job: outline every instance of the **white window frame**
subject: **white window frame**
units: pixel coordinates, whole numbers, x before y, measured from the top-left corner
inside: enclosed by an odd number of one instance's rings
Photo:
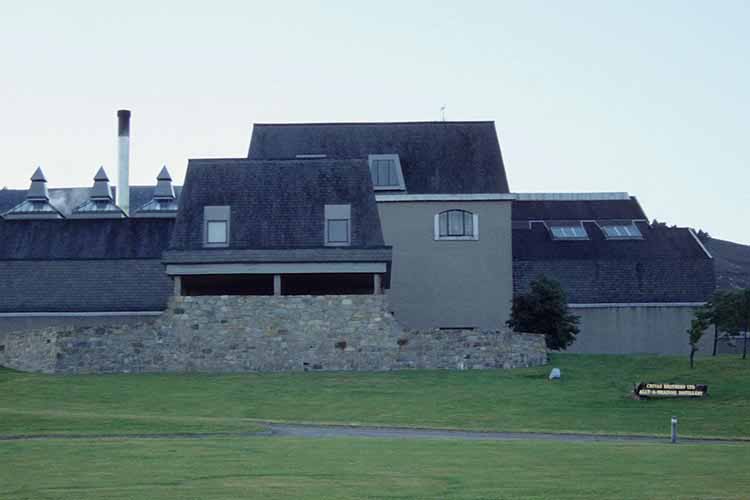
[[[203,246],[206,248],[225,248],[229,246],[231,237],[231,210],[229,206],[204,206],[203,217]],[[216,222],[223,222],[225,225],[225,242],[213,242],[209,241],[209,225]]]
[[[324,225],[323,230],[324,246],[351,246],[352,236],[351,204],[326,204],[324,208]],[[347,227],[347,241],[329,241],[329,222],[345,220],[348,222]]]
[[[228,243],[228,222],[225,220],[206,220],[206,244],[211,245],[224,245]],[[212,226],[217,224],[223,226],[223,239],[219,241],[220,240],[212,240],[211,237],[212,233],[211,230]]]
[[[478,214],[469,210],[461,208],[449,208],[451,209],[442,210],[434,215],[434,232],[433,236],[435,241],[479,241],[479,219]],[[472,224],[473,234],[466,236],[440,236],[440,215],[447,212],[454,211],[454,210],[469,213],[472,217]]]
[[[403,191],[406,189],[400,160],[398,154],[370,154],[368,157],[368,164],[371,177],[372,177],[372,170],[374,166],[374,162],[377,160],[382,160],[393,161],[395,166],[396,172],[398,179],[398,185],[394,186],[376,186],[373,181],[373,187],[375,191]]]
[[[582,223],[574,224],[576,223],[550,223],[548,227],[552,239],[558,241],[574,241],[589,240],[590,238],[585,228]],[[570,235],[566,234],[566,230],[570,230],[571,228],[580,229],[584,235],[576,235],[574,231],[570,231]],[[554,228],[560,228],[562,231],[562,236],[555,235]]]
[[[619,240],[630,240],[643,239],[643,236],[640,230],[634,222],[627,223],[627,222],[607,222],[598,224],[606,239]],[[608,232],[608,228],[614,228],[617,234],[611,236]],[[631,234],[630,229],[635,229],[635,234]],[[624,234],[620,234],[623,228],[625,229]]]

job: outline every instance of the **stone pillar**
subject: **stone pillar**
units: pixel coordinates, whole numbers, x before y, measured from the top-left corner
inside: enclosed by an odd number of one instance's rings
[[[281,275],[279,274],[275,274],[274,277],[274,296],[280,296],[281,294]]]
[[[378,295],[382,294],[381,274],[373,274],[374,280],[373,295]]]
[[[174,296],[181,296],[182,294],[181,276],[175,276],[173,277],[174,285]]]

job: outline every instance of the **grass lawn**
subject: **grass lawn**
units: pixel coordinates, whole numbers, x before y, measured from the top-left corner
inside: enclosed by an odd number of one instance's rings
[[[743,474],[741,464],[748,464],[750,449],[747,445],[680,445],[632,443],[483,442],[365,439],[305,439],[252,437],[239,439],[168,440],[49,440],[22,442],[0,442],[0,498],[11,500],[31,499],[80,500],[95,499],[204,500],[244,498],[273,499],[516,499],[554,500],[577,499],[642,500],[747,499],[750,492],[750,474]]]
[[[43,433],[124,433],[256,430],[255,419],[306,422],[373,424],[491,430],[652,434],[667,435],[670,415],[679,416],[681,436],[750,437],[750,360],[745,362],[733,356],[697,359],[695,370],[689,370],[687,358],[647,356],[598,356],[563,354],[554,356],[550,366],[531,369],[453,372],[445,371],[408,371],[381,373],[295,373],[219,375],[189,374],[50,376],[0,370],[0,435]],[[703,399],[636,401],[630,398],[632,384],[639,381],[709,383],[709,396]],[[550,383],[545,377],[552,365],[562,368],[563,381]]]

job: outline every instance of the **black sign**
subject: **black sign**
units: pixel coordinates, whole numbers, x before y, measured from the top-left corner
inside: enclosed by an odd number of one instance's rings
[[[640,397],[649,398],[680,397],[702,397],[706,395],[709,386],[702,384],[683,384],[661,383],[639,383],[635,389],[635,394]]]

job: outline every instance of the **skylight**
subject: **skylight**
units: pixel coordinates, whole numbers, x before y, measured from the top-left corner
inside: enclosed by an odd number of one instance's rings
[[[138,212],[176,212],[178,208],[177,202],[175,200],[161,199],[152,199],[152,200],[139,209],[138,208]]]
[[[634,223],[630,222],[631,223],[602,223],[600,225],[607,239],[641,239],[642,235],[640,231]]]
[[[579,223],[571,223],[561,224],[557,223],[549,226],[553,239],[562,240],[571,240],[588,239],[588,235],[584,227]]]

